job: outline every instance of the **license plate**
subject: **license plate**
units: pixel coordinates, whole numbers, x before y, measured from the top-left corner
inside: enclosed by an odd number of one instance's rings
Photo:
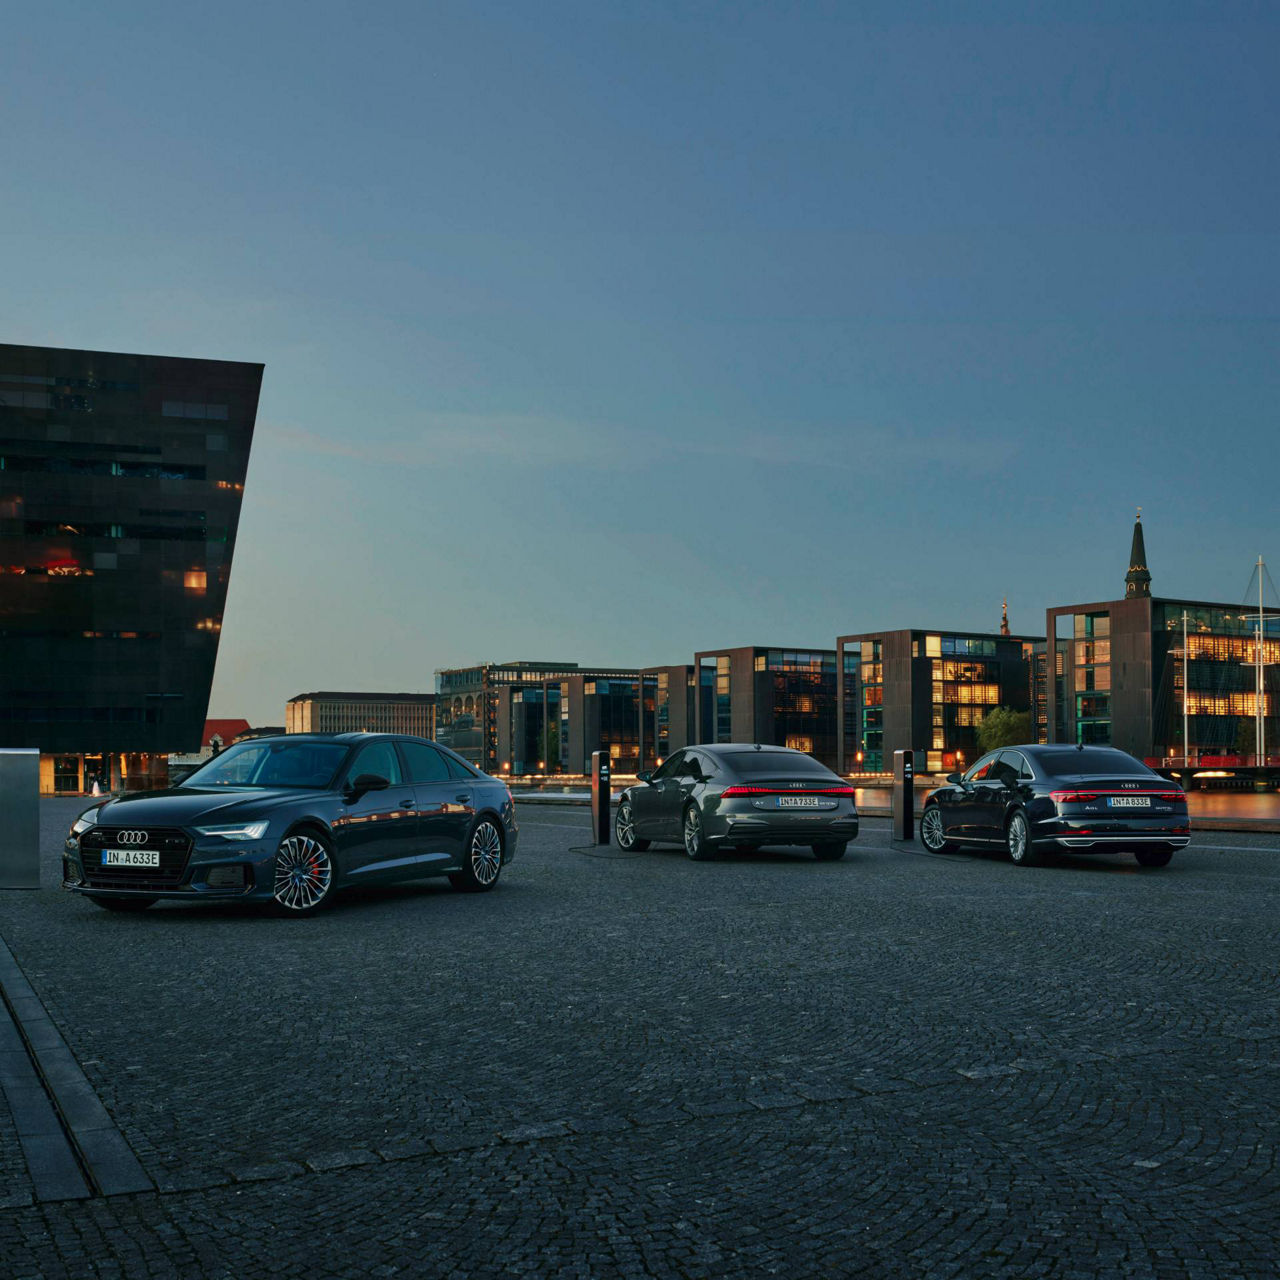
[[[158,869],[160,865],[160,850],[104,849],[101,856],[101,866],[151,868]]]
[[[1150,796],[1113,796],[1108,798],[1109,807],[1116,808],[1151,808],[1151,800]]]
[[[790,796],[785,795],[777,797],[777,808],[795,808],[814,809],[826,807],[830,802],[814,796]]]

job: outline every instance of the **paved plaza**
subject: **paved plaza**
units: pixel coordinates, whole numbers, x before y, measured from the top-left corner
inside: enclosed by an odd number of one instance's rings
[[[1166,871],[1140,871],[1130,857],[1071,857],[1023,870],[994,855],[931,856],[890,842],[888,822],[871,819],[843,862],[819,864],[800,851],[736,855],[693,864],[679,850],[591,851],[585,809],[524,805],[520,853],[492,895],[455,894],[445,881],[352,894],[315,920],[280,920],[247,908],[157,907],[137,917],[109,914],[56,888],[61,837],[78,804],[43,801],[45,890],[0,893],[0,936],[152,1187],[142,1192],[42,1200],[0,1095],[0,1274],[7,1277],[164,1276],[543,1276],[1264,1277],[1278,1274],[1280,1034],[1277,1004],[1280,856],[1275,835],[1201,833]]]

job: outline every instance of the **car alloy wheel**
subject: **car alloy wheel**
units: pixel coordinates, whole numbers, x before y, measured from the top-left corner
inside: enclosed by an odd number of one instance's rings
[[[926,806],[921,819],[921,839],[927,850],[934,853],[944,853],[952,851],[955,847],[946,837],[940,809],[936,803]]]
[[[311,914],[321,909],[329,899],[333,885],[333,865],[329,850],[321,840],[303,831],[285,837],[276,853],[273,897],[277,907],[289,915]]]
[[[707,842],[700,813],[697,807],[691,804],[686,808],[683,826],[685,851],[691,860],[703,860],[710,857],[711,851]]]
[[[1009,819],[1006,831],[1008,852],[1012,861],[1017,865],[1030,865],[1033,861],[1033,853],[1028,836],[1028,830],[1025,815],[1019,811],[1014,813]]]
[[[643,852],[649,848],[649,841],[636,837],[633,810],[629,801],[624,800],[619,806],[615,816],[615,837],[619,848],[625,851]]]
[[[451,874],[449,878],[454,887],[466,892],[483,892],[492,889],[498,880],[502,864],[502,838],[494,822],[485,817],[475,828],[468,843],[467,851],[461,871]]]

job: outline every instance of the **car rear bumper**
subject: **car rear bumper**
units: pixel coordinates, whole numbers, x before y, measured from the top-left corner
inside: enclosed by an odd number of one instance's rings
[[[1183,848],[1189,843],[1189,835],[1139,833],[1109,833],[1092,835],[1058,836],[1052,842],[1059,847],[1072,850],[1101,852],[1127,850],[1138,848],[1164,848],[1172,850]]]
[[[707,837],[711,843],[746,844],[789,844],[808,845],[819,842],[841,842],[855,839],[859,831],[858,815],[821,813],[808,814],[789,812],[770,814],[758,812],[747,814],[727,814],[718,819],[713,827],[708,823]]]

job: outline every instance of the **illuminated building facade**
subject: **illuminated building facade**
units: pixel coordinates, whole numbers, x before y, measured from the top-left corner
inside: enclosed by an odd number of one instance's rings
[[[1063,656],[1053,695],[1054,742],[1107,743],[1150,761],[1183,758],[1184,670],[1189,754],[1192,762],[1255,764],[1256,669],[1259,613],[1243,605],[1140,596],[1117,600],[1056,607],[1047,612],[1049,645]],[[1273,613],[1263,619],[1263,706],[1267,755],[1280,758],[1280,617]],[[1187,615],[1187,661],[1182,648],[1184,610]]]
[[[40,749],[42,791],[76,793],[92,789],[147,786],[166,777],[167,754],[198,751],[207,711],[263,369],[260,364],[108,353],[0,344],[0,746]]]
[[[1280,616],[1264,614],[1260,624],[1257,606],[1152,597],[1141,519],[1135,525],[1124,599],[1055,607],[1047,611],[1048,647],[1057,663],[1050,700],[1051,741],[1110,744],[1146,760],[1253,765],[1256,760],[1257,664],[1261,643],[1263,686],[1261,699],[1267,757],[1280,760]],[[1183,650],[1184,614],[1187,643]]]
[[[833,769],[837,759],[836,651],[832,650],[801,650],[750,646],[695,653],[695,720],[699,727],[698,742],[749,742],[785,746],[806,752]]]
[[[950,632],[906,629],[841,636],[837,641],[837,659],[841,673],[838,695],[839,756],[842,773],[891,771],[894,751],[907,748],[917,752],[916,772],[945,773],[960,769],[977,758],[976,730],[985,715],[997,706],[1023,712],[1031,709],[1035,650],[1044,643],[1042,638],[998,633]]]
[[[285,733],[337,733],[366,731],[406,734],[429,738],[435,738],[435,694],[347,692],[314,692],[295,696],[286,703]]]

